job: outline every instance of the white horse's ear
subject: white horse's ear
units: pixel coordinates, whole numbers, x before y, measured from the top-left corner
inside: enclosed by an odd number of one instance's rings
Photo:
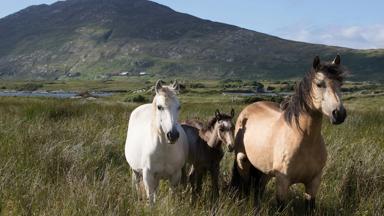
[[[171,85],[171,86],[174,90],[178,92],[180,88],[180,87],[177,80],[175,80]]]
[[[314,69],[318,69],[318,68],[320,65],[320,60],[319,56],[316,56],[313,61],[313,67]]]
[[[155,90],[157,95],[162,87],[162,85],[163,81],[159,79],[156,83],[155,86]]]
[[[339,65],[340,65],[341,59],[340,60],[340,56],[338,53],[337,55],[333,61],[332,64]]]
[[[234,109],[232,107],[231,111],[230,115],[231,113],[231,118],[233,118],[235,113],[234,114]]]

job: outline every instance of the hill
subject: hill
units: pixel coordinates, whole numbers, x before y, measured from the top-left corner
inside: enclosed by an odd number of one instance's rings
[[[32,6],[6,17],[0,19],[0,79],[56,79],[75,74],[84,79],[95,79],[125,71],[134,74],[144,71],[157,76],[173,76],[195,78],[208,78],[283,79],[299,78],[309,67],[314,56],[319,54],[322,59],[331,59],[339,52],[342,56],[343,62],[352,72],[351,80],[372,80],[383,79],[384,57],[384,50],[360,50],[290,41],[230,25],[205,20],[189,15],[177,12],[165,6],[147,0],[67,0],[48,5]]]

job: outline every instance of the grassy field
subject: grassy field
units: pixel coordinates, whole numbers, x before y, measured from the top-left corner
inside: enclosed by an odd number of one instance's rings
[[[191,192],[180,188],[178,193],[173,194],[169,191],[167,182],[161,182],[157,203],[151,210],[144,201],[139,201],[132,190],[129,167],[124,158],[124,145],[129,114],[139,103],[124,102],[124,95],[115,98],[94,100],[76,99],[11,98],[0,98],[0,215],[181,215],[253,215],[252,201],[234,199],[232,194],[226,191],[225,187],[230,177],[233,155],[227,153],[222,163],[221,174],[221,197],[217,203],[210,203],[210,188],[209,181],[205,180],[203,193],[195,204],[191,204]],[[384,215],[384,96],[359,96],[347,96],[345,101],[348,112],[348,118],[344,124],[337,126],[329,125],[328,119],[324,119],[323,133],[327,144],[329,155],[317,201],[317,215]],[[206,120],[217,107],[227,112],[233,107],[237,114],[246,104],[241,101],[220,95],[208,97],[189,92],[180,95],[182,103],[181,120],[198,117]],[[303,187],[299,184],[291,189],[289,205],[280,215],[297,215],[303,213]],[[277,215],[274,197],[274,183],[272,180],[261,203],[261,214],[266,215]]]

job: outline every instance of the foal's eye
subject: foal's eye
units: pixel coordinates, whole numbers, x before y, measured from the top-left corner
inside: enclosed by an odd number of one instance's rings
[[[159,105],[157,106],[158,110],[162,111],[164,108],[161,106]]]
[[[222,132],[224,132],[224,128],[222,128],[218,129]]]

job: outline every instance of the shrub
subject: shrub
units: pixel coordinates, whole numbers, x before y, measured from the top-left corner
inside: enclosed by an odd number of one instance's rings
[[[25,84],[24,84],[18,87],[17,90],[20,91],[35,91],[43,87],[44,86],[40,83],[27,83]]]
[[[204,84],[200,83],[193,83],[189,84],[189,87],[192,88],[205,88],[206,86]]]
[[[123,101],[128,102],[143,103],[145,103],[149,101],[147,98],[142,95],[132,95],[128,97]]]
[[[284,98],[281,96],[269,96],[261,97],[255,96],[252,96],[244,98],[242,102],[246,104],[249,104],[260,101],[270,101],[278,103],[280,103],[282,102]]]

